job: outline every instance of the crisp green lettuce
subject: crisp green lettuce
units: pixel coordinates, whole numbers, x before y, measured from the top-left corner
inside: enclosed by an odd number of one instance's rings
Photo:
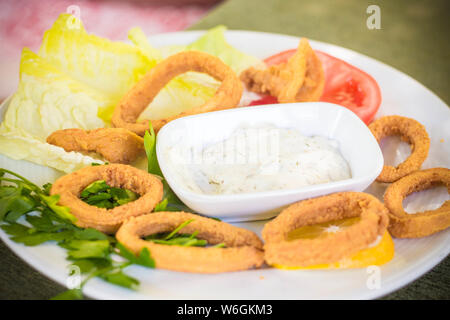
[[[218,57],[226,64],[232,68],[238,75],[244,70],[251,66],[263,64],[261,60],[253,56],[245,54],[232,46],[226,41],[225,36],[226,27],[221,25],[209,30],[202,36],[192,43],[186,46],[185,50],[196,50],[208,53]]]
[[[129,40],[131,40],[136,46],[138,48],[151,60],[157,61],[157,62],[163,59],[161,52],[161,51],[151,46],[144,32],[138,27],[136,27],[129,30],[128,35]]]
[[[212,97],[219,86],[220,82],[205,74],[193,72],[189,72],[173,79],[157,96],[154,100],[141,115],[139,119],[157,119],[175,115],[205,103],[208,99]],[[207,32],[193,43],[186,45],[177,45],[162,47],[157,49],[151,46],[142,30],[138,28],[134,28],[130,30],[128,36],[131,41],[147,55],[149,59],[155,59],[160,60],[171,55],[179,52],[192,50],[205,52],[218,57],[238,74],[243,70],[251,66],[257,65],[263,63],[257,58],[246,54],[233,47],[226,41],[225,36],[226,27],[222,26],[217,26]]]
[[[14,159],[23,159],[58,169],[65,172],[70,172],[95,162],[101,162],[77,152],[66,152],[61,148],[47,144],[46,139],[53,131],[68,128],[94,129],[107,125],[115,107],[124,93],[150,69],[155,65],[157,60],[149,58],[142,50],[131,44],[110,41],[87,33],[79,19],[67,14],[61,14],[50,29],[45,32],[40,50],[38,55],[25,48],[22,53],[20,68],[20,80],[18,88],[11,100],[0,128],[0,152]]]
[[[80,20],[68,14],[61,14],[50,29],[45,32],[38,55],[47,60],[51,64],[71,77],[97,90],[120,98],[150,69],[156,64],[156,60],[144,54],[135,46],[121,42],[113,42],[86,32]]]
[[[173,79],[169,83],[155,98],[149,106],[140,115],[139,120],[144,119],[159,119],[175,115],[204,103],[213,96],[220,83],[208,75],[194,72],[189,72]],[[152,47],[144,33],[140,28],[132,28],[128,34],[128,38],[151,60],[161,61],[163,58],[162,52],[158,49]]]
[[[152,57],[146,54],[137,46],[121,42],[115,42],[90,34],[86,32],[81,21],[70,14],[61,14],[50,29],[45,32],[39,52],[40,56],[44,58],[51,64],[71,77],[109,96],[115,103],[105,108],[99,108],[99,117],[108,123],[110,120],[115,106],[123,95],[149,70],[157,63],[159,57]]]
[[[26,48],[23,49],[20,67],[20,80],[18,90],[13,96],[5,113],[3,121],[0,126],[0,152],[14,159],[23,159],[55,168],[62,171],[69,172],[98,161],[90,157],[74,152],[67,153],[62,148],[50,145],[45,142],[47,136],[57,129],[74,128],[92,129],[104,126],[104,122],[97,116],[98,109],[110,105],[111,101],[108,97],[69,77]]]
[[[203,35],[193,42],[187,45],[176,45],[166,46],[159,48],[163,57],[167,57],[178,52],[191,50],[205,52],[220,58],[223,62],[229,66],[239,75],[244,70],[252,66],[256,66],[263,65],[263,62],[259,59],[253,56],[244,53],[234,47],[227,42],[225,36],[226,27],[222,25],[219,25],[205,32]]]
[[[115,103],[110,97],[68,76],[28,49],[24,48],[21,59],[20,70],[20,80],[18,90],[13,96],[1,126],[12,130],[16,130],[24,136],[34,137],[43,140],[54,131],[66,128],[76,128],[91,129],[105,126],[104,122],[96,116],[98,109]]]
[[[198,79],[200,83],[188,80],[184,74],[170,81],[168,85],[157,95],[153,101],[140,115],[139,120],[144,119],[159,119],[176,115],[182,112],[203,104],[216,93],[215,92],[219,85],[214,79],[205,75],[204,76],[212,79]],[[199,75],[196,77],[200,78],[204,75]]]
[[[225,27],[221,26],[211,29],[191,44],[161,48],[153,48],[144,33],[138,28],[131,29],[129,33],[131,44],[110,41],[87,33],[79,19],[67,14],[61,14],[50,29],[46,31],[38,55],[25,48],[22,53],[19,85],[9,104],[0,127],[0,152],[14,159],[24,159],[66,172],[74,171],[91,163],[100,161],[77,152],[66,152],[61,148],[46,143],[46,138],[54,131],[67,128],[81,128],[86,130],[108,126],[114,109],[123,95],[147,72],[166,56],[182,50],[195,50],[207,52],[220,58],[238,73],[249,66],[261,63],[257,58],[244,54],[227,43],[224,35]],[[204,103],[213,96],[220,83],[206,74],[188,72],[172,80],[158,95],[142,114],[140,118],[155,119],[171,116]]]

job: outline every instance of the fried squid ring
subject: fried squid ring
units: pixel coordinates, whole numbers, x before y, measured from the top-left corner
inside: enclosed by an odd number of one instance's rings
[[[128,130],[121,128],[102,128],[93,130],[73,129],[58,130],[52,133],[47,139],[47,143],[61,147],[67,152],[74,151],[79,152],[84,151],[91,152],[95,152],[101,155],[108,161],[114,163],[129,163],[133,161],[144,152],[144,145],[143,138]]]
[[[311,48],[307,39],[302,38],[296,52],[287,62],[272,66],[262,70],[258,68],[251,67],[243,71],[240,76],[241,80],[245,83],[248,90],[263,94],[269,94],[276,97],[280,103],[295,102],[318,101],[322,94],[325,82],[324,71],[320,60]]]
[[[139,116],[153,100],[161,89],[172,79],[177,76],[186,72],[191,71],[206,73],[213,77],[217,80],[222,82],[214,96],[201,106],[193,108],[171,117],[151,121],[154,130],[157,131],[165,124],[172,120],[189,115],[236,107],[241,99],[243,87],[239,79],[231,68],[224,63],[218,58],[206,53],[194,51],[186,51],[171,56],[159,63],[152,69],[137,83],[132,88],[122,99],[119,104],[115,109],[112,118],[112,124],[116,127],[122,127],[134,132],[142,137],[149,126],[149,121],[147,120],[136,122]]]
[[[236,271],[260,267],[264,261],[261,241],[256,234],[248,230],[236,227],[226,223],[184,212],[158,212],[147,215],[132,218],[125,222],[118,231],[116,235],[117,240],[134,253],[139,254],[142,248],[147,247],[155,261],[156,267],[176,271],[203,273],[215,273]],[[150,241],[143,240],[142,237],[163,232],[170,232],[184,222],[193,219],[193,221],[180,230],[180,232],[191,234],[198,231],[197,237],[206,240],[212,245],[224,243],[226,248],[210,247],[188,247],[157,244]]]
[[[444,168],[434,168],[415,172],[395,182],[388,187],[385,193],[384,198],[385,206],[389,209],[390,220],[388,230],[394,237],[401,238],[413,238],[424,237],[445,229],[450,226],[450,200],[445,201],[440,208],[412,214],[408,214],[403,207],[403,199],[412,193],[431,188],[438,185],[444,185],[450,194],[450,169]]]
[[[430,140],[427,132],[424,126],[414,119],[394,115],[392,116],[386,116],[374,121],[369,126],[369,128],[379,144],[384,137],[395,135],[399,135],[402,140],[410,144],[412,152],[408,158],[396,167],[385,165],[382,171],[376,180],[380,182],[393,182],[421,168],[422,163],[426,160],[430,145]]]
[[[163,185],[159,178],[136,168],[127,165],[119,164],[111,164],[107,165],[90,166],[59,178],[53,185],[50,192],[52,195],[56,194],[60,195],[59,204],[70,208],[70,212],[77,218],[76,225],[84,228],[91,227],[106,233],[114,233],[122,223],[122,222],[131,217],[150,213],[161,200],[163,195]],[[137,193],[141,196],[136,200],[109,210],[90,205],[83,201],[79,198],[82,190],[90,184],[99,180],[104,180],[109,186],[120,188],[125,188]]]
[[[276,264],[290,267],[303,267],[320,264],[336,262],[366,248],[377,240],[379,236],[384,236],[388,223],[388,211],[381,202],[370,194],[358,192],[342,192],[298,202],[283,210],[276,218],[265,225],[262,232],[265,243],[265,260],[270,265]],[[305,226],[358,216],[362,217],[358,222],[336,233],[330,233],[323,237],[311,239],[303,239],[287,240],[288,233],[293,230]]]

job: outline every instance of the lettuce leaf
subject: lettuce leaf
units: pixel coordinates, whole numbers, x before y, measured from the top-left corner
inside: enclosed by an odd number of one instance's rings
[[[105,126],[103,121],[96,116],[98,108],[105,107],[116,103],[110,97],[68,76],[28,49],[24,48],[22,54],[20,68],[20,80],[18,90],[13,96],[1,126],[20,131],[22,135],[36,138],[43,140],[54,131],[67,128],[76,128],[91,129]]]
[[[203,35],[192,43],[185,46],[167,46],[160,48],[160,49],[165,57],[176,53],[182,51],[195,50],[205,52],[218,57],[226,64],[232,68],[238,75],[244,70],[252,66],[263,65],[263,62],[259,59],[253,56],[244,53],[229,44],[226,40],[225,36],[226,26],[220,25],[209,30]]]
[[[121,42],[115,42],[87,33],[80,20],[68,14],[61,14],[50,29],[45,32],[39,52],[39,56],[43,57],[51,64],[71,77],[93,88],[106,94],[121,97],[150,69],[156,64],[156,59],[151,59],[135,46]]]
[[[205,34],[195,41],[187,46],[185,50],[196,50],[208,53],[218,57],[226,64],[232,68],[238,75],[244,70],[251,66],[262,64],[261,60],[253,56],[245,54],[232,46],[226,41],[225,36],[226,27],[222,25],[219,25],[207,31]]]
[[[150,69],[157,63],[157,58],[144,54],[140,48],[123,42],[116,42],[86,33],[81,20],[69,14],[61,14],[50,29],[45,32],[39,52],[40,56],[44,58],[51,64],[71,77],[109,96],[115,103],[106,108],[99,108],[99,117],[109,124],[115,106],[123,95]]]
[[[189,72],[173,79],[157,96],[154,100],[139,117],[139,120],[146,119],[157,119],[175,115],[204,103],[215,94],[215,92],[220,85],[220,82],[205,74],[193,72]],[[147,55],[149,59],[157,59],[157,61],[176,53],[191,50],[202,51],[218,57],[238,74],[243,70],[254,65],[262,64],[262,60],[246,54],[233,47],[226,41],[224,33],[227,27],[222,26],[218,26],[208,31],[193,43],[184,46],[180,45],[167,46],[157,49],[151,46],[142,30],[138,28],[134,28],[130,30],[128,35],[129,39]]]
[[[22,52],[20,71],[20,80],[17,92],[13,95],[0,128],[0,152],[14,159],[23,159],[58,169],[65,172],[70,172],[94,162],[103,162],[76,152],[67,153],[61,148],[47,144],[45,140],[53,131],[68,128],[94,129],[107,125],[120,98],[150,69],[155,65],[157,60],[144,54],[142,50],[131,44],[110,41],[87,33],[79,19],[67,14],[61,14],[50,29],[45,32],[40,50],[38,55],[26,48]]]
[[[61,148],[47,144],[46,139],[53,131],[68,128],[92,129],[108,125],[114,109],[121,98],[143,75],[169,54],[183,50],[197,50],[207,52],[220,58],[238,73],[249,66],[262,62],[257,58],[244,54],[226,42],[224,34],[225,27],[221,26],[211,29],[197,40],[187,46],[173,46],[162,48],[153,48],[140,28],[131,29],[128,35],[133,44],[111,41],[87,33],[80,20],[68,14],[61,14],[50,29],[45,32],[38,56],[25,47],[22,53],[20,69],[20,81],[17,92],[13,96],[0,127],[0,152],[14,159],[23,159],[58,169],[65,172],[71,172],[94,162],[103,162],[76,152],[66,152]],[[155,119],[170,116],[204,103],[213,96],[220,83],[206,74],[189,72],[172,80],[157,96],[140,117],[147,119]]]
[[[161,51],[151,46],[144,32],[138,27],[136,27],[129,30],[128,35],[129,40],[131,40],[137,48],[139,48],[150,60],[158,62],[163,59],[161,52]]]
[[[211,77],[205,74],[193,72],[189,72],[172,79],[167,85],[155,98],[141,114],[138,120],[145,119],[159,119],[175,115],[204,103],[214,95],[220,83]],[[149,59],[159,61],[163,60],[163,56],[160,50],[152,47],[143,31],[139,28],[133,28],[128,32],[128,37]]]
[[[22,53],[20,68],[20,80],[18,90],[13,96],[5,113],[3,121],[0,126],[0,152],[16,160],[23,159],[55,168],[62,171],[70,172],[94,162],[102,162],[75,152],[66,153],[62,148],[47,144],[45,140],[53,131],[68,128],[76,128],[91,129],[105,126],[103,121],[97,115],[98,109],[112,104],[110,98],[69,77],[55,68],[46,61],[25,47]]]

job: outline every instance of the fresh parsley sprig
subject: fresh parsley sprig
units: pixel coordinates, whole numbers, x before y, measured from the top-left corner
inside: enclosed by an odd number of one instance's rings
[[[195,231],[191,234],[184,234],[180,232],[183,228],[196,219],[191,219],[186,221],[179,225],[179,226],[169,233],[163,233],[151,235],[146,237],[145,239],[153,242],[158,244],[169,245],[175,245],[188,247],[191,246],[195,246],[204,247],[208,245],[208,241],[203,239],[198,239],[197,236],[199,232]],[[225,243],[218,243],[220,244],[214,245],[214,247],[225,247]]]
[[[68,220],[72,222],[76,221],[75,217],[71,214],[69,209],[65,207],[57,205],[59,199],[58,195],[49,196],[49,189],[48,185],[43,189],[42,189],[30,181],[18,174],[9,170],[0,167],[0,220],[5,220],[9,222],[15,222],[23,215],[32,211],[41,211],[48,209],[60,218],[64,220]],[[15,178],[9,178],[5,176],[7,174]]]
[[[135,289],[139,285],[139,281],[125,274],[122,270],[132,264],[137,264],[154,269],[155,264],[148,249],[144,248],[138,257],[136,256],[118,243],[115,238],[107,235],[93,228],[80,228],[73,224],[75,217],[70,214],[69,208],[58,205],[59,195],[48,195],[52,184],[46,184],[41,188],[25,178],[14,172],[0,168],[0,215],[1,227],[9,236],[11,240],[29,246],[35,246],[48,241],[56,241],[58,245],[66,250],[68,259],[72,266],[77,266],[81,273],[85,277],[79,289],[71,289],[53,298],[56,299],[79,299],[83,297],[82,288],[88,280],[94,277],[98,277],[108,282],[128,288]],[[119,201],[124,198],[116,195]]]
[[[161,178],[163,185],[163,200],[157,206],[154,211],[191,211],[177,196],[172,190],[167,182],[164,178],[161,171],[157,158],[156,153],[156,147],[157,137],[152,126],[151,122],[149,122],[149,130],[146,131],[144,135],[144,148],[147,156],[148,164],[148,172],[155,175],[159,176]]]
[[[29,246],[35,246],[48,241],[55,241],[59,246],[67,251],[67,259],[71,261],[71,265],[78,267],[84,278],[79,288],[67,290],[51,299],[83,299],[82,287],[92,278],[98,277],[106,281],[126,288],[135,289],[139,284],[138,280],[127,275],[123,270],[130,265],[135,264],[150,268],[155,268],[155,262],[147,248],[143,248],[137,256],[112,237],[92,228],[80,228],[73,224],[77,220],[70,212],[69,208],[58,205],[59,195],[50,195],[51,184],[47,183],[42,188],[16,173],[0,167],[0,227],[9,235],[11,240]],[[156,136],[150,123],[150,131],[145,132],[144,145],[148,160],[148,172],[160,176],[163,182],[164,192],[163,200],[155,207],[154,211],[191,211],[180,200],[171,189],[163,177],[156,156]],[[81,198],[92,205],[110,207],[105,201],[111,202],[113,206],[124,204],[137,199],[138,195],[126,190],[108,186],[105,181],[100,180],[93,183],[83,190]],[[191,221],[187,221],[172,232],[164,235],[150,236],[149,240],[168,245],[197,246],[208,246],[207,241],[196,237],[198,232],[191,234],[182,234],[178,232]],[[214,246],[224,247],[223,243]]]
[[[139,198],[138,194],[130,190],[121,188],[112,187],[107,184],[104,180],[99,180],[92,183],[85,188],[81,193],[80,198],[87,203],[94,206],[102,208],[111,209],[118,206],[134,201]]]

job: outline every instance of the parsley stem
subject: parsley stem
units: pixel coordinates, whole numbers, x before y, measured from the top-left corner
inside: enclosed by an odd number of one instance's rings
[[[131,261],[126,261],[128,262],[125,262],[120,265],[119,266],[120,269],[123,269],[133,264]]]
[[[181,224],[167,236],[163,239],[166,240],[168,240],[172,238],[175,234],[187,225],[193,221],[195,220],[193,219],[191,219],[186,221]]]
[[[30,181],[18,174],[6,169],[2,168],[1,167],[0,172],[4,172],[16,177],[22,180],[28,184],[39,190],[41,189],[36,185]]]

